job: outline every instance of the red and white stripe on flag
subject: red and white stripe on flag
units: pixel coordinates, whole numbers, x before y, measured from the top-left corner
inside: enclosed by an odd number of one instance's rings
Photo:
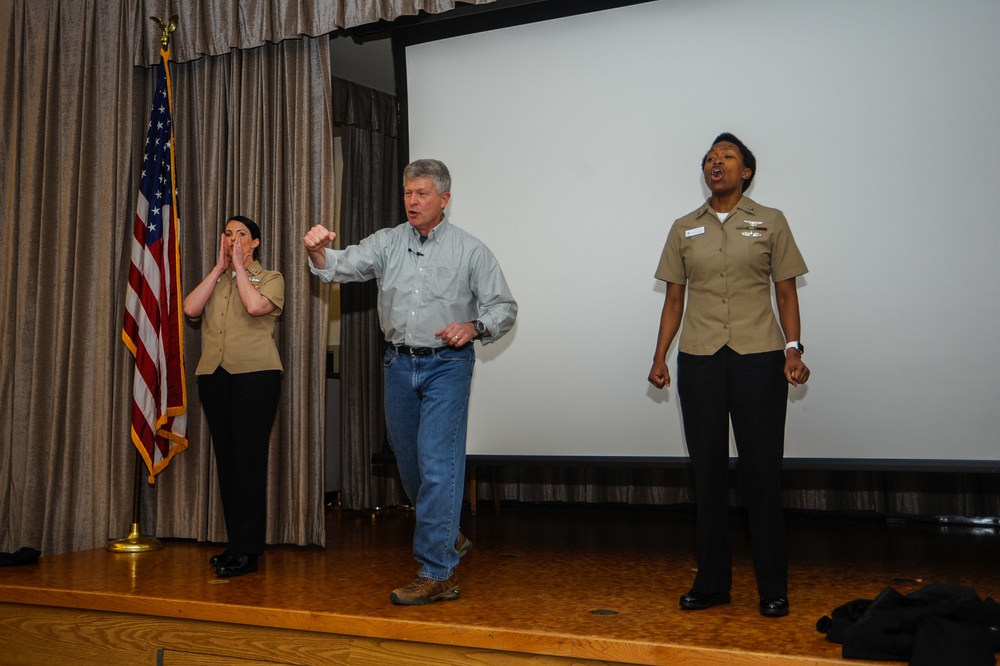
[[[169,51],[161,50],[161,58],[145,147],[135,218],[122,338],[135,358],[131,438],[148,467],[150,484],[155,481],[155,475],[167,466],[173,456],[187,448],[187,403],[184,362],[177,205],[173,164],[170,84],[168,67]]]

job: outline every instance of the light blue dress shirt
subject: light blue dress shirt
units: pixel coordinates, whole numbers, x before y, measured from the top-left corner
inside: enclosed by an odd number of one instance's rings
[[[437,347],[443,344],[434,334],[453,322],[483,321],[491,335],[482,339],[483,344],[495,342],[512,328],[516,317],[517,306],[495,256],[483,242],[452,224],[445,217],[421,243],[419,232],[408,223],[377,231],[357,244],[342,250],[326,249],[325,268],[319,269],[309,260],[310,271],[325,282],[359,282],[375,279],[378,285],[378,311],[386,341],[392,344],[419,347]]]

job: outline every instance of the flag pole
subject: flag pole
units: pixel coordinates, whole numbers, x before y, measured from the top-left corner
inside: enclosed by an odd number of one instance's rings
[[[127,537],[109,542],[106,548],[108,552],[127,553],[147,552],[162,549],[162,542],[154,537],[145,537],[140,534],[140,484],[144,468],[144,464],[137,451],[133,490],[132,519],[130,533]]]
[[[110,541],[106,547],[106,551],[120,553],[133,553],[154,551],[162,548],[162,543],[156,537],[143,537],[140,532],[140,487],[142,475],[145,468],[143,460],[137,450],[133,490],[132,522],[129,535],[121,539]],[[165,52],[169,53],[169,45],[170,35],[176,30],[178,17],[174,15],[165,22],[157,17],[150,17],[150,19],[156,21],[162,30],[160,40],[162,47],[161,54]]]

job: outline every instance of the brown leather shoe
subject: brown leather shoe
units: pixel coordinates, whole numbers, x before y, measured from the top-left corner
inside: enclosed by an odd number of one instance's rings
[[[420,605],[440,601],[457,599],[460,595],[460,588],[458,582],[457,575],[453,573],[447,581],[441,581],[419,576],[408,586],[394,590],[391,595],[392,603],[402,605]]]
[[[473,543],[460,532],[455,546],[459,557],[461,558],[468,554],[472,549]]]

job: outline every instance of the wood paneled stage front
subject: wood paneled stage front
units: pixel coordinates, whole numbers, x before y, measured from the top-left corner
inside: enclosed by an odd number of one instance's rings
[[[818,619],[849,600],[874,597],[887,586],[906,593],[938,581],[972,586],[983,598],[1000,594],[1000,535],[995,528],[810,513],[789,513],[791,616],[767,619],[759,615],[743,515],[734,514],[735,578],[732,604],[700,612],[681,612],[676,601],[693,580],[693,517],[689,507],[617,507],[505,504],[499,512],[484,507],[463,521],[463,529],[476,545],[459,567],[462,598],[414,608],[391,605],[389,591],[410,581],[416,570],[410,552],[413,514],[404,510],[369,512],[328,511],[327,548],[269,547],[256,574],[230,579],[218,579],[207,562],[217,545],[167,540],[161,550],[133,555],[96,550],[44,557],[38,564],[0,568],[0,664],[13,664],[570,664],[799,665],[866,662],[841,659],[840,646],[828,642],[815,626]]]

